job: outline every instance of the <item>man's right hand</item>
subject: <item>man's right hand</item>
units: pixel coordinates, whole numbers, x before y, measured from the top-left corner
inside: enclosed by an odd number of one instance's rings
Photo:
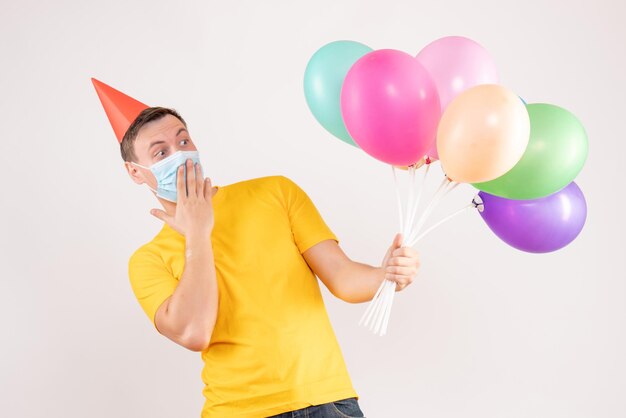
[[[210,237],[214,224],[214,215],[212,203],[212,198],[214,194],[210,178],[202,179],[200,164],[196,164],[195,169],[195,175],[189,175],[194,168],[194,164],[191,159],[187,159],[186,164],[186,176],[183,165],[179,165],[177,173],[177,198],[175,215],[171,216],[164,211],[159,209],[152,209],[151,214],[165,222],[171,227],[189,239],[190,235],[204,237]]]

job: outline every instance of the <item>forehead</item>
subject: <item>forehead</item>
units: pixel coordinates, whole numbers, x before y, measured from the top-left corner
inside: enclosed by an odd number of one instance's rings
[[[135,143],[136,147],[140,149],[147,149],[152,141],[157,140],[164,140],[166,141],[175,138],[177,133],[181,128],[185,128],[184,124],[175,116],[168,114],[159,119],[151,121],[142,126],[137,135]]]

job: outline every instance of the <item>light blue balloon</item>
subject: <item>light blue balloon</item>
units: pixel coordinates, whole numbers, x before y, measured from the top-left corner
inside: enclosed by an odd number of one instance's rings
[[[346,129],[341,113],[340,104],[340,94],[345,76],[356,61],[366,54],[373,51],[369,46],[353,41],[342,40],[329,43],[318,49],[308,62],[304,76],[304,91],[307,104],[317,120],[327,131],[348,144],[358,147]]]

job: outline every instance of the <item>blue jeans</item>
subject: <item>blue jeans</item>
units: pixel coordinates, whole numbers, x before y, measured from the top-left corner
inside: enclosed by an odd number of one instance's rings
[[[315,405],[300,409],[275,415],[267,418],[342,418],[365,417],[359,406],[356,398],[348,398],[318,405]]]

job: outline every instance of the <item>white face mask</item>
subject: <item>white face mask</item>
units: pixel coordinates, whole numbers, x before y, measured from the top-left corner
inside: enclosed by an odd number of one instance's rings
[[[143,168],[151,170],[157,181],[157,190],[155,190],[145,183],[152,190],[157,194],[157,196],[174,203],[177,201],[177,191],[176,187],[177,181],[177,170],[180,165],[184,165],[184,171],[186,174],[186,160],[191,158],[194,163],[194,169],[196,164],[200,164],[198,151],[177,151],[166,158],[148,167],[132,162],[131,163]],[[205,177],[201,166],[200,167],[203,178]]]

